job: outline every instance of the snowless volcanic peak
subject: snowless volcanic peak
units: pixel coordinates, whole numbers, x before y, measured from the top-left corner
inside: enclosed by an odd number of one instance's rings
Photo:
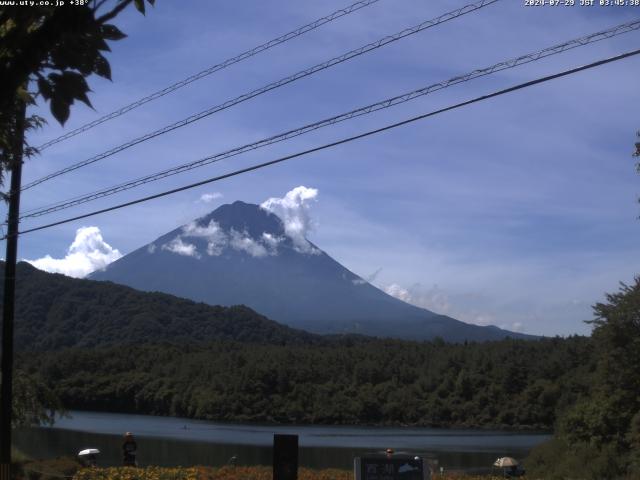
[[[464,323],[406,303],[381,291],[341,265],[304,237],[309,225],[303,211],[297,215],[288,215],[267,202],[259,206],[238,201],[231,204],[223,205],[212,212],[164,235],[91,275],[91,279],[111,281],[147,291],[159,291],[214,305],[245,305],[278,322],[317,333],[359,333],[369,335],[413,339],[431,339],[437,337],[453,341],[479,341],[528,336],[491,327],[483,327]]]

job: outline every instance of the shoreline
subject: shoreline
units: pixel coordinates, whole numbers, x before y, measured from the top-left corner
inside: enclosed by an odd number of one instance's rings
[[[291,428],[329,427],[339,429],[359,428],[368,429],[422,429],[445,430],[465,432],[509,434],[553,435],[553,429],[548,429],[537,426],[517,426],[493,424],[489,425],[470,425],[458,424],[436,425],[410,424],[383,423],[379,424],[361,423],[350,424],[332,423],[312,423],[306,424],[300,423],[274,422],[245,421],[239,420],[221,420],[193,417],[188,417],[147,413],[143,413],[132,411],[92,410],[70,409],[63,413],[72,415],[74,411],[84,414],[102,414],[125,415],[163,419],[172,419],[187,422],[198,422],[233,427],[244,427],[253,426],[266,428],[270,427]],[[62,420],[65,416],[55,417]],[[50,428],[61,428],[54,425]]]
[[[406,452],[426,458],[435,464],[460,471],[490,467],[497,457],[510,456],[523,460],[535,446],[547,441],[548,435],[486,430],[460,430],[401,427],[293,426],[261,426],[242,424],[214,424],[210,422],[171,417],[135,416],[100,412],[72,411],[75,419],[57,423],[54,427],[30,428],[16,431],[15,444],[34,458],[48,458],[73,454],[85,448],[98,448],[103,453],[102,458],[106,464],[117,465],[119,461],[119,448],[124,431],[132,431],[139,442],[141,464],[170,466],[181,465],[225,465],[231,457],[238,456],[242,465],[265,465],[271,461],[274,434],[298,434],[300,464],[312,468],[352,468],[354,457],[376,453],[392,448],[399,453]]]

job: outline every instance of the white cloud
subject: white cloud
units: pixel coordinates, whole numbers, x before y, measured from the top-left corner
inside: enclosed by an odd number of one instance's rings
[[[186,237],[195,237],[206,238],[219,236],[225,234],[221,228],[218,223],[213,220],[211,220],[208,225],[204,226],[199,226],[195,220],[189,223],[182,228],[183,233],[182,235]]]
[[[374,272],[368,276],[364,278],[359,277],[355,279],[351,281],[356,285],[363,285],[368,283],[372,284],[375,280],[382,270],[381,266]]]
[[[295,248],[298,252],[319,254],[320,252],[312,246],[306,238],[307,234],[311,231],[313,224],[309,214],[309,202],[316,199],[318,194],[318,190],[313,188],[308,188],[304,186],[299,186],[289,191],[283,198],[270,198],[261,204],[261,208],[275,214],[282,220],[286,235],[292,239]]]
[[[282,237],[277,237],[267,232],[263,232],[262,237],[262,242],[267,246],[270,255],[277,255],[277,251],[279,244],[285,239]]]
[[[155,253],[156,249],[156,245],[152,243],[153,244],[149,244],[147,248],[148,253],[152,254]]]
[[[161,249],[180,255],[193,257],[200,258],[195,245],[188,243],[183,242],[182,238],[178,236],[168,243],[163,245]]]
[[[229,243],[232,248],[239,251],[244,251],[254,257],[263,257],[268,255],[267,249],[260,243],[259,243],[249,236],[246,232],[241,233],[232,229]]]
[[[385,292],[388,294],[405,302],[410,303],[412,299],[411,295],[407,289],[403,288],[397,284],[391,284],[385,288]]]
[[[213,192],[211,193],[205,193],[201,195],[198,201],[206,204],[211,203],[217,199],[223,198],[223,194],[219,192]]]
[[[188,224],[183,227],[183,237],[189,237],[204,238],[207,242],[207,254],[211,256],[217,256],[221,254],[228,242],[227,236],[218,223],[213,220],[211,220],[208,225],[203,227],[198,225],[195,221]]]
[[[246,232],[239,232],[233,229],[227,234],[214,219],[204,226],[199,225],[196,221],[191,222],[183,227],[181,234],[162,248],[178,254],[200,258],[196,246],[183,240],[187,238],[200,238],[207,241],[207,254],[211,256],[220,256],[226,247],[230,247],[237,251],[245,252],[253,257],[264,257],[268,255],[277,255],[277,247],[283,238],[264,232],[260,239],[256,240]]]
[[[491,315],[485,314],[479,314],[477,315],[470,315],[472,316],[466,320],[469,322],[481,326],[486,326],[495,324],[495,317]],[[506,328],[506,326],[501,326],[501,328]]]
[[[413,303],[418,306],[428,309],[440,314],[446,314],[450,313],[452,307],[450,297],[447,293],[436,285],[434,285],[428,289],[423,288],[421,284],[415,284],[409,288],[410,293]],[[480,322],[472,322],[476,323],[480,324]]]
[[[525,331],[524,326],[521,322],[514,322],[510,324],[508,324],[500,325],[500,328],[508,330],[515,332],[522,333]]]
[[[507,321],[496,313],[498,308],[506,308],[480,293],[449,293],[437,285],[427,288],[418,283],[406,288],[395,283],[383,288],[386,293],[406,302],[439,314],[447,315],[464,322],[481,326],[495,325],[500,328],[516,332],[526,332],[526,327],[524,321]],[[530,322],[531,318],[525,318],[525,322]]]
[[[122,257],[121,253],[105,242],[98,227],[92,226],[88,227],[82,227],[77,230],[75,239],[69,248],[65,257],[61,259],[56,259],[48,255],[35,260],[25,260],[29,263],[39,269],[54,273],[61,273],[72,277],[81,278],[96,270],[106,267],[110,263]]]
[[[448,315],[461,321],[482,326],[498,324],[498,319],[491,313],[493,309],[481,295],[475,294],[451,294],[436,285],[427,288],[417,282],[406,289],[395,283],[383,288],[387,293],[408,303],[434,312],[438,314]],[[520,323],[520,329],[524,328]]]

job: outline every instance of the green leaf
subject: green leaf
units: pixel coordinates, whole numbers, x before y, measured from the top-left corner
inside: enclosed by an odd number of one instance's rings
[[[102,36],[97,36],[97,35],[92,37],[92,44],[95,45],[95,49],[101,51],[111,51],[110,47],[108,45]]]
[[[101,26],[101,32],[104,39],[109,40],[115,41],[120,40],[127,37],[127,35],[120,31],[116,26],[110,24],[106,24]]]
[[[51,99],[51,112],[56,120],[63,126],[69,117],[70,111],[70,104],[66,102],[61,97],[56,97]]]
[[[52,62],[57,69],[63,70],[69,67],[70,62],[69,57],[72,52],[63,48],[56,47],[51,50],[50,54]]]
[[[53,91],[52,100],[60,99],[68,105],[73,104],[75,99],[79,100],[91,107],[92,106],[86,93],[90,91],[85,79],[82,75],[76,72],[65,71],[62,75],[54,74],[50,74],[49,78],[53,80],[55,86]]]
[[[25,89],[21,87],[16,91],[16,95],[18,99],[19,99],[27,105],[33,104],[34,102],[32,97],[30,93]]]
[[[95,59],[94,68],[95,73],[100,76],[107,79],[112,80],[111,73],[111,69],[109,64],[105,57],[99,54]]]
[[[81,75],[74,72],[65,72],[63,75],[64,85],[70,95],[71,95],[72,99],[71,103],[73,103],[73,99],[78,99],[90,107],[93,108],[91,103],[87,95],[90,89],[84,77]]]
[[[51,88],[51,84],[49,82],[46,78],[39,78],[38,81],[38,89],[40,93],[45,100],[49,100],[50,99],[53,92]]]
[[[33,130],[42,128],[47,122],[44,118],[38,115],[32,115],[29,117],[25,118],[25,130]]]
[[[93,73],[93,69],[96,57],[101,53],[96,49],[90,48],[86,48],[79,55],[77,60],[75,64],[73,64],[77,70],[79,70],[85,77]]]
[[[77,36],[69,34],[64,35],[63,39],[59,45],[51,51],[51,58],[55,68],[61,70],[74,69],[78,70],[85,76],[92,74],[95,56],[99,53],[99,41],[104,42],[101,31],[95,31],[97,32],[81,36],[83,41],[79,42]]]
[[[144,0],[134,0],[134,4],[136,9],[144,15],[145,13],[145,7]]]
[[[76,95],[76,98],[84,103],[89,107],[93,109],[93,107],[86,93],[81,91]]]

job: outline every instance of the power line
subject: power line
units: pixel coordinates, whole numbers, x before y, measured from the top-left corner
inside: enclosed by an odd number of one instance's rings
[[[293,138],[315,130],[397,105],[451,86],[500,71],[528,63],[575,48],[635,30],[640,29],[640,19],[624,23],[608,29],[562,43],[542,50],[517,57],[483,68],[422,88],[316,122],[248,144],[175,167],[171,168],[117,185],[72,198],[46,206],[25,211],[21,219],[38,217],[75,206],[118,193],[155,181],[232,157],[250,151]]]
[[[554,74],[542,77],[459,103],[382,127],[316,147],[245,168],[173,189],[113,206],[63,220],[21,231],[17,235],[24,234],[49,228],[81,219],[116,210],[176,193],[271,166],[285,161],[344,144],[402,126],[446,112],[509,93],[599,66],[617,61],[640,54],[640,49],[632,51]],[[4,235],[0,240],[4,240],[8,237]]]
[[[48,141],[36,148],[41,151],[53,145],[73,137],[107,121],[118,117],[147,103],[157,99],[223,69],[247,59],[318,28],[337,19],[378,2],[380,0],[361,0],[321,18],[244,52],[168,86],[99,118],[58,137]]]
[[[479,2],[462,7],[401,31],[392,35],[386,36],[376,41],[286,77],[244,94],[179,121],[161,128],[113,148],[107,151],[40,178],[21,187],[23,191],[59,176],[70,172],[108,157],[141,143],[197,121],[260,95],[354,58],[406,37],[480,9],[488,5],[495,3],[500,0],[480,0]]]

